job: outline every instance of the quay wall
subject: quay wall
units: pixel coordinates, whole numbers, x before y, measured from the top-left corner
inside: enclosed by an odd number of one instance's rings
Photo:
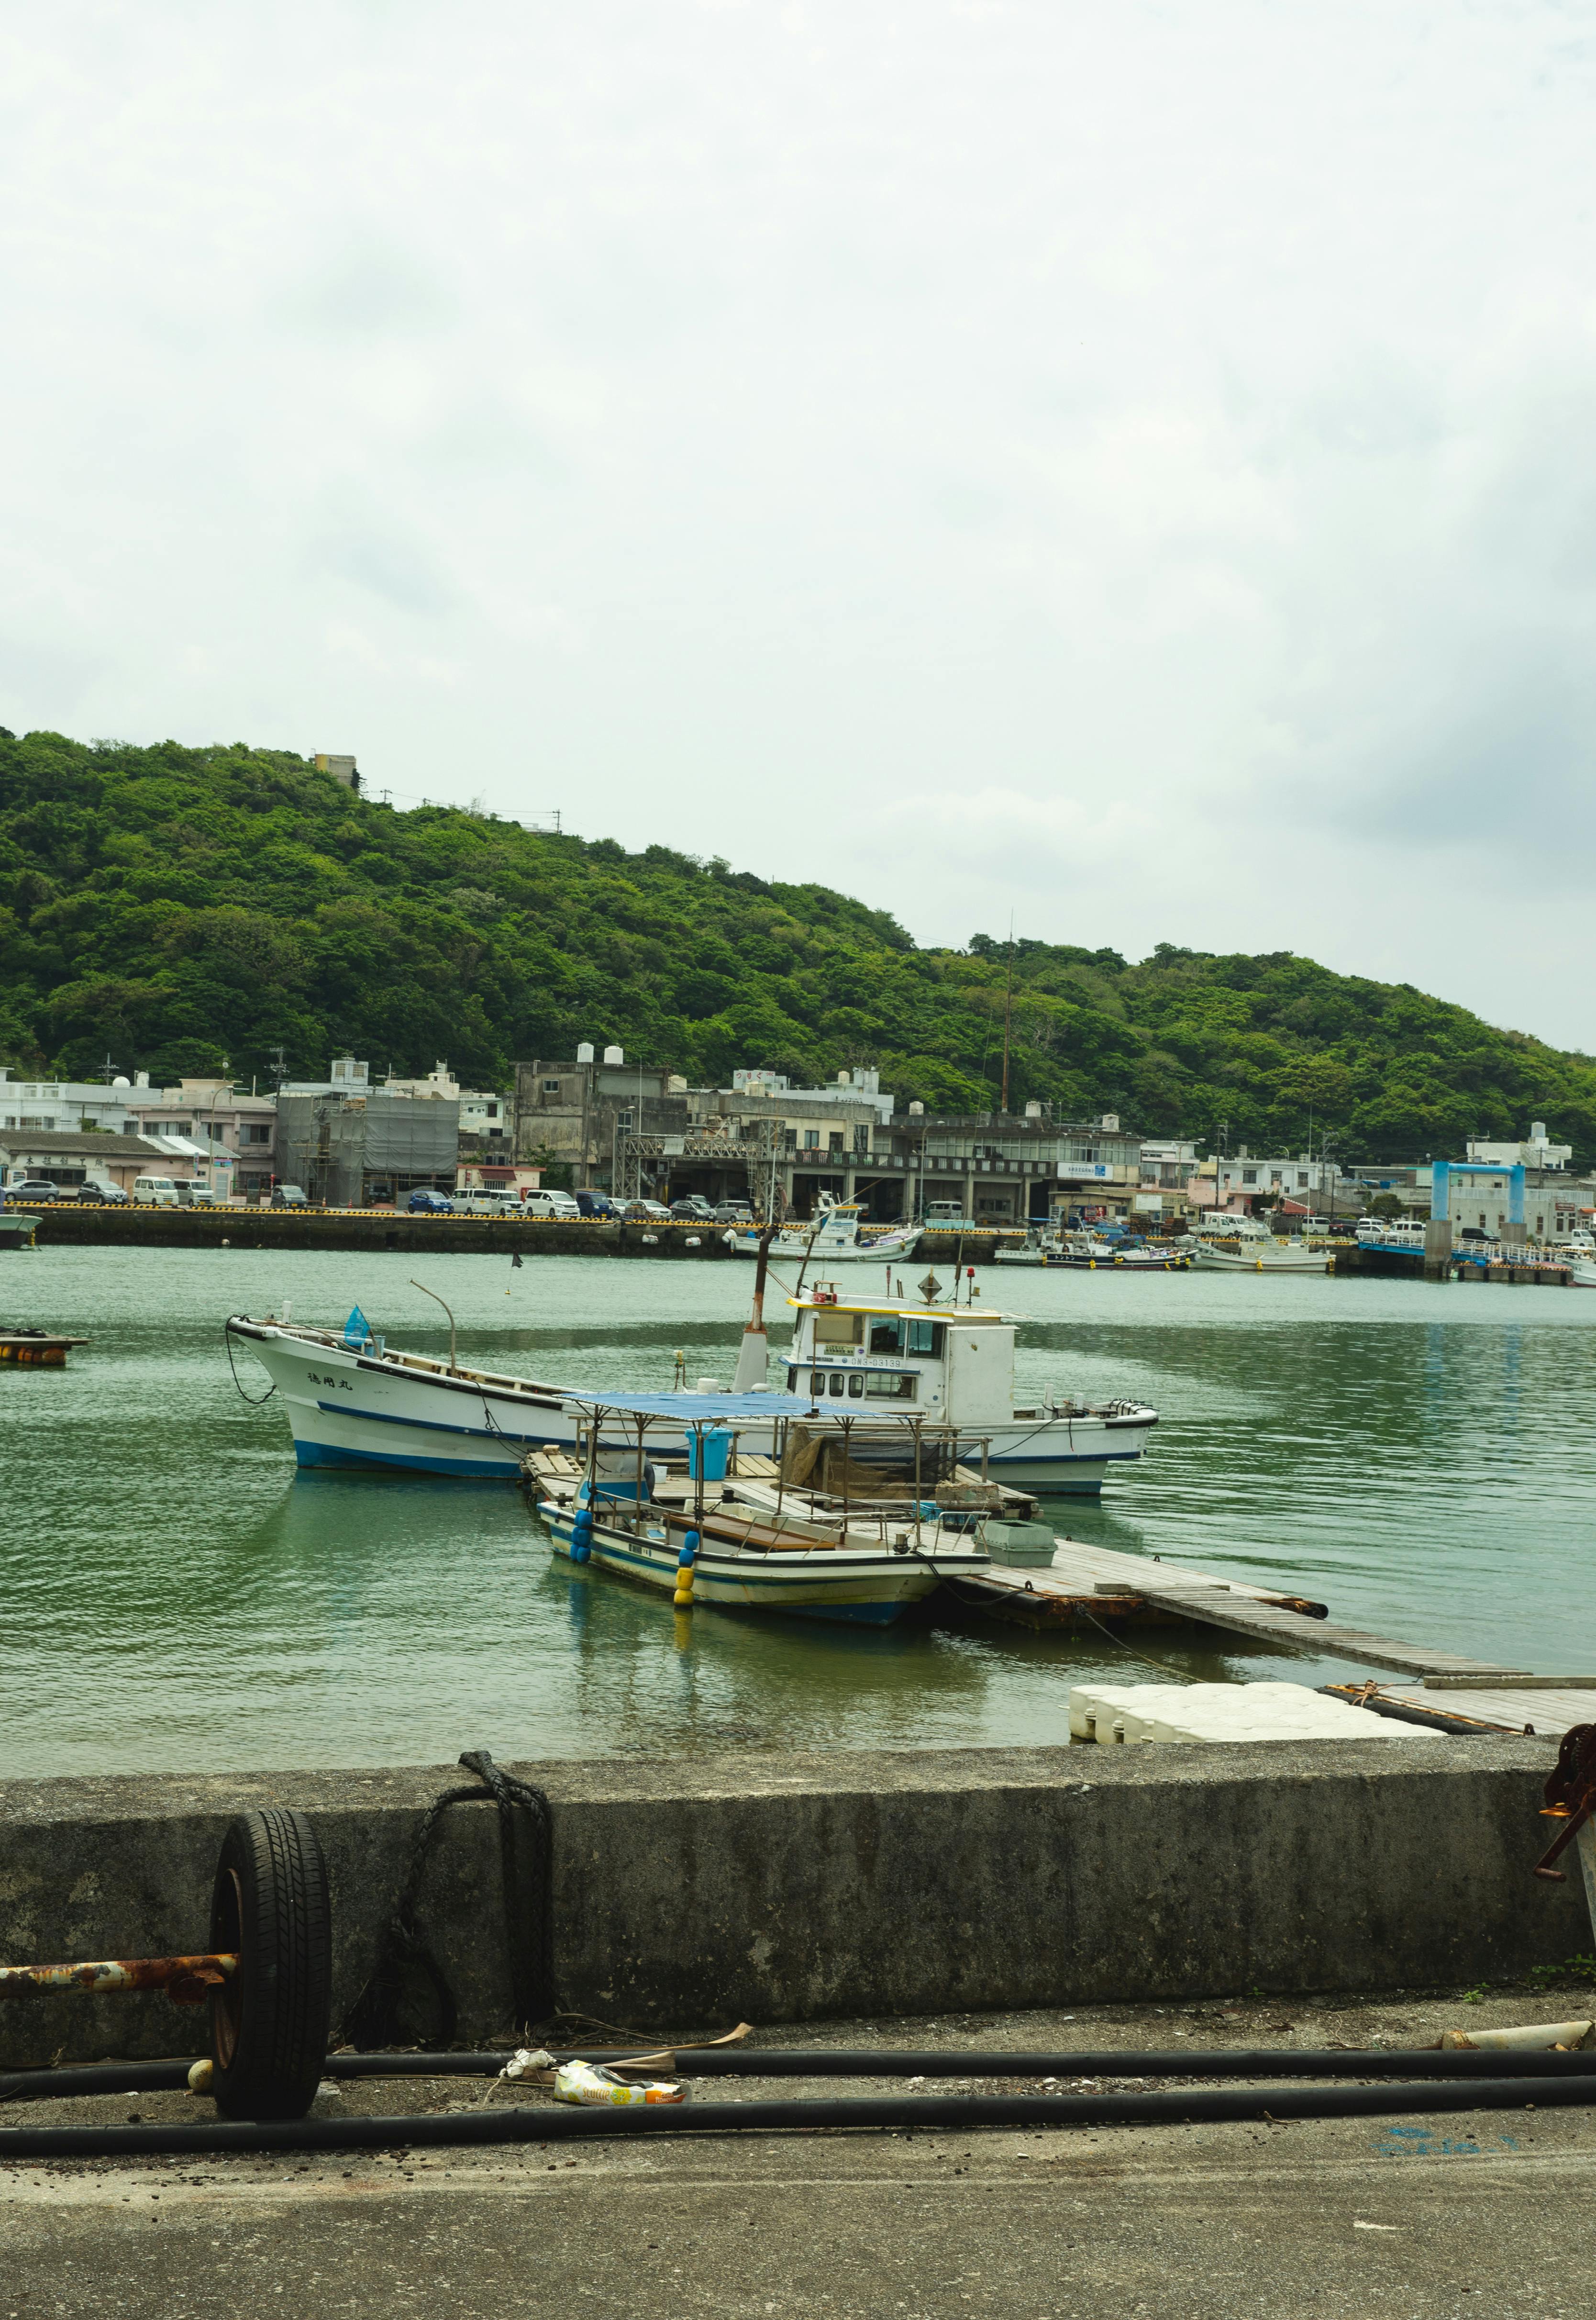
[[[381,1210],[339,1211],[86,1207],[41,1205],[36,1246],[140,1246],[161,1249],[389,1250],[419,1254],[478,1253],[688,1259],[749,1264],[726,1245],[721,1226],[656,1223],[650,1225],[413,1215]],[[956,1236],[924,1235],[918,1254],[951,1265],[957,1252]],[[987,1234],[964,1237],[963,1262],[990,1264],[997,1239]],[[891,1260],[896,1267],[911,1261],[900,1255]]]
[[[1578,1880],[1553,1886],[1528,1874],[1546,1835],[1537,1811],[1555,1744],[1535,1738],[1422,1737],[1396,1741],[779,1754],[743,1751],[668,1762],[593,1760],[511,1766],[551,1798],[556,1985],[560,2007],[641,2030],[1093,2003],[1471,1983],[1559,1962],[1591,1944]],[[429,1799],[467,1777],[453,1767],[21,1781],[0,1784],[0,1961],[50,1962],[203,1950],[216,1848],[233,1810],[275,1801],[309,1812],[327,1851],[335,1897],[337,2016],[361,1988]],[[439,1821],[417,1917],[460,2002],[459,2044],[494,2040],[509,2027],[509,1998],[496,1814],[487,1803],[453,1807]],[[0,2007],[0,2063],[197,2051],[204,2023],[158,1996],[13,2000]],[[419,2008],[410,2035],[430,2035]]]

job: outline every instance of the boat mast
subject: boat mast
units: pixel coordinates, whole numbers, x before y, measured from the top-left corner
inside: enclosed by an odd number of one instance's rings
[[[745,1392],[766,1382],[768,1372],[768,1340],[763,1316],[763,1302],[769,1249],[778,1227],[771,1220],[760,1232],[751,1314],[743,1336],[734,1382],[734,1391]]]

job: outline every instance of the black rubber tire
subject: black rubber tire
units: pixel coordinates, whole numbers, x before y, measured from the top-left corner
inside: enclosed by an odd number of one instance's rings
[[[212,2090],[218,2108],[228,2116],[264,2120],[300,2118],[307,2114],[324,2069],[331,1995],[330,1907],[325,1863],[313,1829],[304,1815],[280,1808],[239,1814],[224,1835],[213,1890],[210,1944],[215,1953],[239,1952],[239,1971],[210,1998]]]

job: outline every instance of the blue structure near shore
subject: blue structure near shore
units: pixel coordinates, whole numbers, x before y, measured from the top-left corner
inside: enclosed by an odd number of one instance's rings
[[[1508,1186],[1508,1223],[1522,1228],[1525,1223],[1526,1166],[1522,1164],[1505,1165],[1499,1164],[1437,1161],[1431,1167],[1431,1221],[1450,1222],[1451,1178],[1455,1176],[1488,1176],[1506,1180]]]

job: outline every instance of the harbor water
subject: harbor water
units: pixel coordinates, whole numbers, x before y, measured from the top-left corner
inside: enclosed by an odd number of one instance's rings
[[[0,1369],[0,1772],[5,1776],[447,1762],[468,1745],[506,1760],[596,1754],[688,1754],[730,1745],[774,1749],[1063,1743],[1071,1680],[1152,1681],[1170,1675],[1348,1680],[1340,1662],[1281,1658],[1212,1633],[1159,1627],[1033,1635],[940,1601],[882,1633],[698,1611],[554,1559],[516,1485],[373,1473],[298,1473],[285,1420],[274,1400],[234,1385],[221,1325],[229,1311],[293,1310],[294,1319],[338,1326],[356,1300],[390,1344],[447,1351],[441,1315],[410,1275],[446,1298],[457,1315],[462,1360],[574,1385],[665,1388],[683,1354],[688,1376],[729,1379],[751,1285],[751,1267],[611,1260],[53,1248],[5,1256],[0,1319],[85,1335],[65,1370]],[[1020,1335],[1019,1390],[1150,1400],[1162,1415],[1147,1460],[1112,1476],[1102,1501],[1057,1501],[1056,1528],[1131,1551],[1310,1596],[1336,1621],[1541,1672],[1580,1672],[1596,1608],[1591,1536],[1596,1517],[1596,1294],[1400,1281],[982,1270],[983,1300],[1028,1316]],[[238,1386],[265,1395],[265,1372],[237,1347]]]

